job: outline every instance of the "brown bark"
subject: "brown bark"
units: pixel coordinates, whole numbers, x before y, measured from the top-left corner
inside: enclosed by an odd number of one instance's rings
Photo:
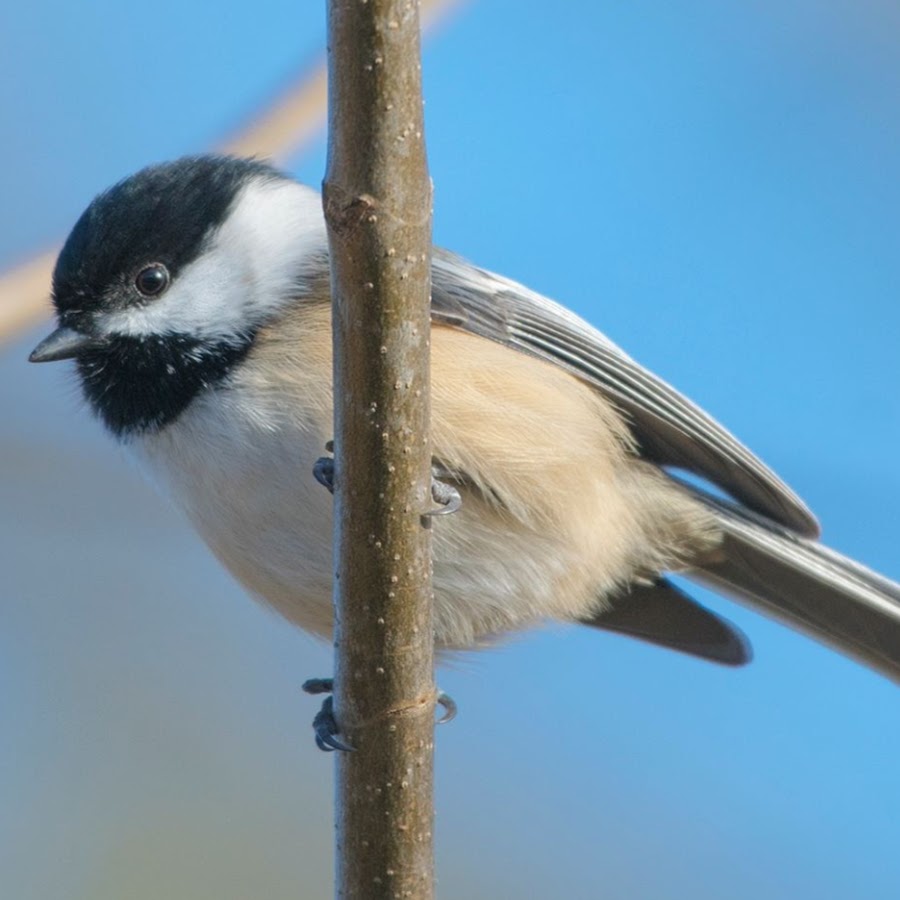
[[[433,504],[430,497],[429,372],[431,192],[424,147],[420,68],[418,3],[407,0],[332,0],[329,5],[329,152],[323,199],[330,240],[335,342],[335,552],[336,654],[335,709],[342,736],[356,751],[337,754],[337,895],[344,898],[433,897],[433,766],[434,690],[430,528],[423,515]]]

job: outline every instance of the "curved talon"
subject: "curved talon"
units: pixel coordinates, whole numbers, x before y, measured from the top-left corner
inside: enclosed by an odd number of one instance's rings
[[[355,749],[337,738],[339,730],[334,714],[333,697],[328,695],[324,700],[320,709],[312,721],[316,745],[321,751],[330,752],[336,750],[349,752]],[[326,694],[330,695],[333,690],[334,683],[332,678],[313,678],[304,682],[302,690],[311,695]]]
[[[352,752],[354,748],[340,740],[336,736],[339,732],[338,726],[334,716],[333,707],[333,697],[328,695],[323,702],[320,710],[314,718],[313,723],[316,744],[319,749],[326,752],[339,751]],[[327,679],[314,679],[314,681],[327,681]]]
[[[312,471],[316,480],[333,494],[334,492],[334,472],[335,468],[334,459],[329,457],[320,457],[314,464]]]
[[[312,722],[317,747],[324,752],[338,751],[352,752],[356,749],[336,737],[340,732],[334,713],[334,699],[331,695],[334,683],[332,678],[312,678],[302,684],[302,690],[311,695],[328,694]],[[444,711],[443,715],[437,720],[436,724],[444,724],[456,718],[458,708],[456,703],[449,695],[442,691],[437,691],[436,702]]]
[[[449,695],[442,691],[439,691],[436,698],[436,702],[444,709],[444,714],[438,719],[436,724],[445,724],[451,721],[456,717],[458,709],[456,702]]]
[[[430,516],[448,515],[454,513],[462,507],[462,499],[458,490],[454,487],[433,477],[431,485],[432,499],[441,505],[424,513],[425,516]]]

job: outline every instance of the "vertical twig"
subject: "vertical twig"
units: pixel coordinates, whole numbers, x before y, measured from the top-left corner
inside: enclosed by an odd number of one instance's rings
[[[337,755],[337,896],[346,898],[433,897],[433,740],[434,704],[430,532],[421,515],[430,507],[429,334],[431,195],[424,145],[417,0],[331,0],[329,7],[329,148],[323,200],[329,235],[334,306],[336,489],[335,497],[336,713],[342,736],[357,750]]]

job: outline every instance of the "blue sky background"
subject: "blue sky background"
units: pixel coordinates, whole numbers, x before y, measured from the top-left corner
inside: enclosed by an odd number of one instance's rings
[[[558,2],[550,7],[470,0],[426,45],[427,142],[436,190],[435,240],[564,302],[721,419],[783,475],[819,514],[828,544],[900,579],[900,480],[893,456],[900,440],[900,253],[900,10],[887,0]],[[332,761],[313,750],[308,724],[316,705],[298,692],[304,678],[330,672],[329,653],[249,601],[80,408],[72,378],[60,366],[28,367],[24,361],[38,330],[0,354],[0,530],[5,588],[0,594],[0,864],[6,895],[23,899],[329,897]],[[439,896],[477,898],[894,898],[899,888],[900,700],[895,687],[857,665],[728,601],[703,595],[751,636],[757,661],[742,671],[720,669],[609,635],[559,627],[528,635],[439,676],[462,708],[458,721],[438,733]],[[165,0],[148,9],[95,0],[75,6],[36,0],[0,8],[0,197],[0,264],[10,265],[59,240],[94,193],[143,164],[207,147],[242,121],[324,46],[324,3],[259,0],[248,7]],[[316,185],[324,172],[323,145],[292,162],[297,175]]]

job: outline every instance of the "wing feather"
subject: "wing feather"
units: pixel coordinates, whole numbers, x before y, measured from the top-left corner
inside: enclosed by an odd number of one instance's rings
[[[627,417],[642,457],[661,465],[682,468],[710,481],[750,509],[764,515],[802,535],[815,538],[819,532],[818,523],[803,501],[767,466],[715,420],[672,387],[632,359],[604,335],[565,308],[519,284],[476,267],[447,251],[435,251],[433,266],[433,318],[557,364],[595,386]]]

